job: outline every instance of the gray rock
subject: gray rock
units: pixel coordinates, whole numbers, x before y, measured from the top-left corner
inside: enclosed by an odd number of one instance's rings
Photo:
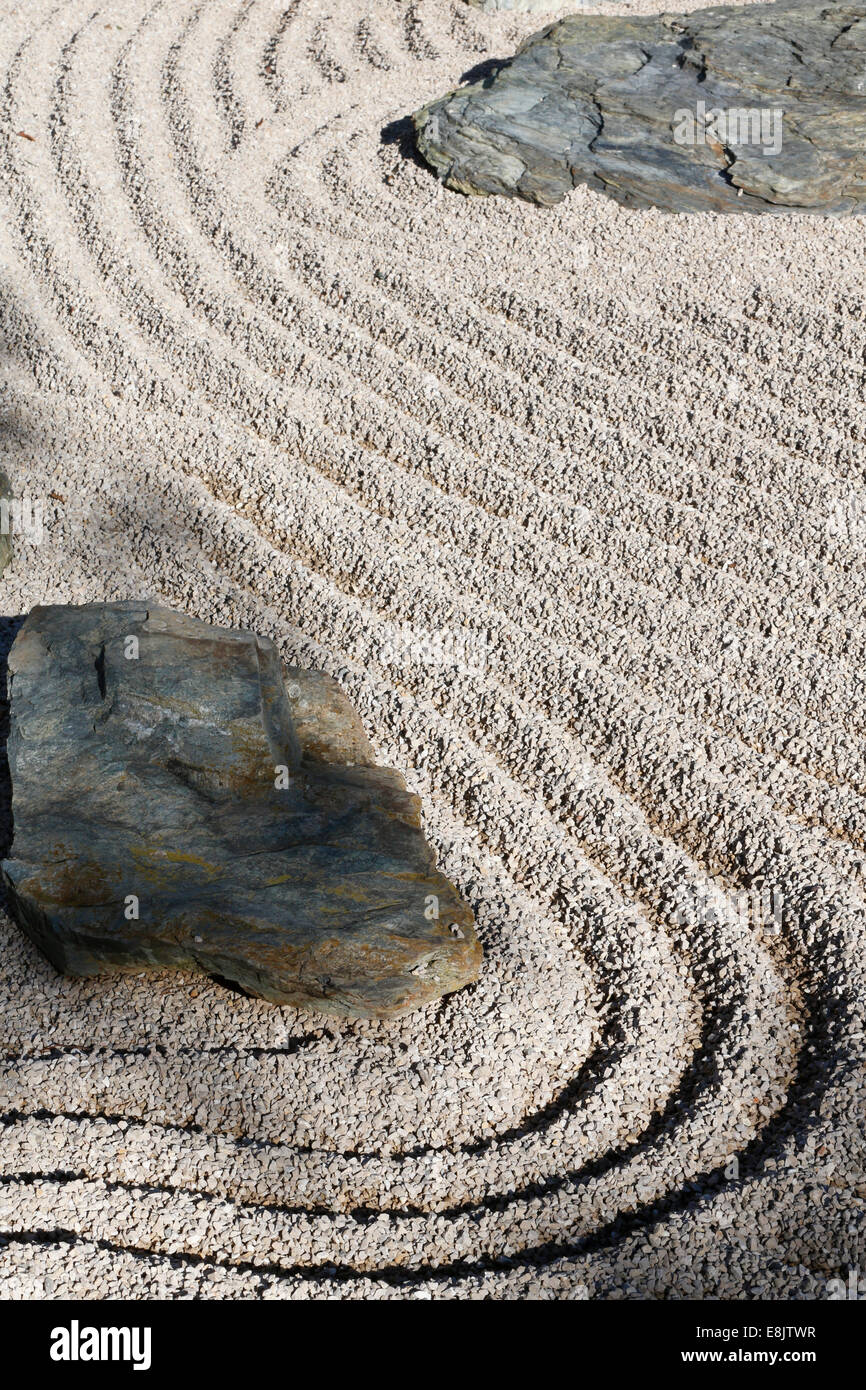
[[[588,184],[633,207],[656,206],[670,211],[803,212],[840,215],[866,211],[866,4],[785,0],[781,3],[634,18],[573,15],[532,36],[498,72],[437,100],[414,115],[419,151],[450,187],[467,193],[516,195],[543,204],[555,204],[577,184]]]
[[[349,1015],[386,1017],[402,1013],[477,978],[481,954],[470,910],[440,873],[420,828],[419,803],[396,772],[377,767],[359,720],[336,682],[323,673],[281,668],[274,644],[250,633],[220,629],[160,607],[134,602],[34,608],[15,640],[9,659],[11,690],[10,766],[13,788],[14,845],[3,865],[13,916],[60,970],[77,975],[174,967],[214,973],[265,999]]]
[[[3,571],[11,558],[11,515],[8,504],[11,500],[11,488],[6,474],[0,469],[0,575]],[[5,501],[6,507],[1,506]]]

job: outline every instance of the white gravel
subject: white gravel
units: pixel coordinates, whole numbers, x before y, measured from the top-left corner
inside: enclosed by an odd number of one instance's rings
[[[251,627],[276,639],[288,663],[326,667],[360,708],[380,761],[402,769],[420,795],[441,863],[476,910],[486,954],[481,983],[398,1023],[339,1023],[250,1001],[207,981],[172,975],[77,982],[60,977],[5,917],[0,924],[0,1297],[731,1297],[816,1298],[852,1264],[866,1271],[863,1028],[866,912],[864,222],[666,217],[579,191],[554,211],[445,193],[410,156],[404,117],[539,26],[539,15],[481,13],[457,0],[170,0],[0,1],[0,316],[6,345],[0,442],[16,491],[44,507],[42,543],[23,535],[1,585],[8,619],[39,603],[150,595],[213,622]]]

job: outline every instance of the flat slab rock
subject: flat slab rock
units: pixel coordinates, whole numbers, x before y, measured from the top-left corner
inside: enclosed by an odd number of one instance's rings
[[[78,976],[177,967],[215,974],[264,999],[353,1016],[389,1017],[415,1008],[478,977],[481,955],[470,910],[438,868],[420,827],[420,804],[396,772],[377,767],[360,721],[335,680],[320,672],[281,667],[274,643],[247,632],[223,630],[142,601],[34,608],[16,638],[9,657],[11,712],[9,756],[13,790],[14,845],[3,870],[15,919],[61,970]]]
[[[6,474],[0,469],[0,503],[6,502],[5,509],[0,506],[0,575],[3,571],[11,558],[11,488]]]
[[[492,75],[456,90],[414,115],[419,150],[449,187],[471,194],[503,194],[554,205],[575,185],[588,184],[626,205],[684,211],[847,214],[866,212],[866,4],[783,0],[780,4],[716,7],[695,12],[631,18],[573,14],[531,37],[511,60]]]

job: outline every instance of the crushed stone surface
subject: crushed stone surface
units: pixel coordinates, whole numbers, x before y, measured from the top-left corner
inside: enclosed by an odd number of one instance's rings
[[[274,638],[286,663],[331,671],[360,711],[380,762],[404,771],[442,866],[475,911],[486,957],[479,983],[396,1023],[342,1022],[249,1000],[211,981],[168,975],[81,980],[60,977],[6,917],[0,918],[0,1295],[11,1298],[820,1298],[852,1265],[864,1269],[864,968],[866,961],[864,224],[805,218],[743,219],[627,211],[582,189],[553,210],[447,193],[412,155],[408,114],[536,29],[539,15],[484,13],[457,0],[171,0],[31,0],[0,3],[1,459],[18,495],[42,506],[42,538],[24,531],[1,583],[4,649],[32,604],[147,596],[220,625],[248,627]]]

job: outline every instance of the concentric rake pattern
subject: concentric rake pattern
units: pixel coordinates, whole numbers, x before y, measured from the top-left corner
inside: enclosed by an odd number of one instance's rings
[[[863,256],[856,226],[754,225],[627,213],[583,191],[554,212],[445,194],[412,156],[405,114],[537,26],[531,17],[481,15],[457,0],[341,0],[330,8],[303,0],[115,0],[3,6],[0,134],[4,342],[15,406],[3,418],[8,472],[46,507],[45,535],[4,581],[8,616],[35,603],[153,593],[210,621],[268,632],[290,662],[325,666],[343,682],[387,762],[421,792],[439,862],[476,910],[486,961],[480,984],[398,1024],[333,1024],[174,977],[78,982],[59,978],[5,918],[1,932],[0,1280],[7,1291],[107,1296],[819,1296],[827,1279],[863,1259],[864,711]]]

